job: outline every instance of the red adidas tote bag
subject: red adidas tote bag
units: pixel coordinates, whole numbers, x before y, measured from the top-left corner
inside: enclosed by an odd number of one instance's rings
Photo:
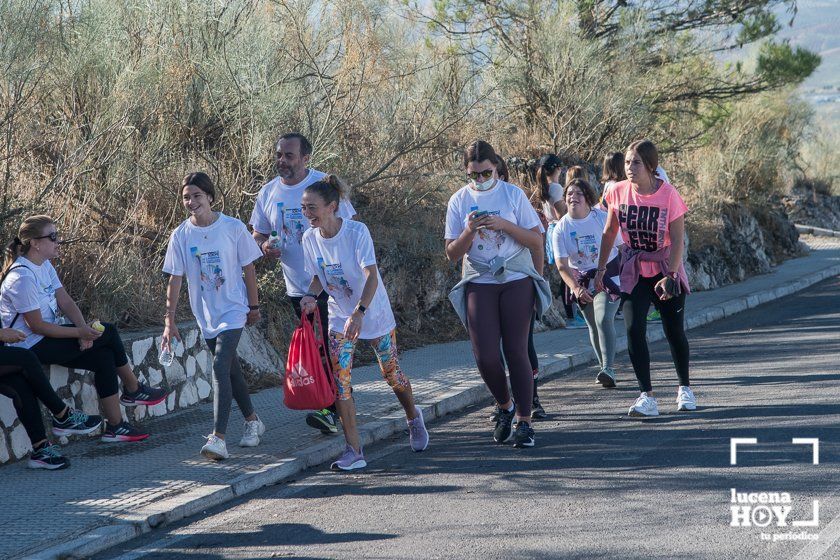
[[[333,404],[335,400],[336,390],[332,374],[328,348],[325,342],[323,325],[320,325],[320,337],[316,335],[312,325],[304,312],[299,325],[293,333],[287,359],[284,387],[284,403],[287,408],[298,410],[320,410]]]

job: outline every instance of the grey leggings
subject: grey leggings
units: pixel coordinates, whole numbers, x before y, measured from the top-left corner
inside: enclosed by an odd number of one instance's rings
[[[219,434],[225,434],[229,418],[232,399],[235,399],[244,417],[252,415],[254,411],[245,379],[239,363],[237,348],[242,332],[242,328],[224,331],[218,334],[216,338],[205,340],[213,354],[214,426],[214,431]]]
[[[582,312],[588,327],[591,343],[601,368],[613,368],[616,344],[615,315],[622,300],[611,301],[606,292],[599,292],[595,295],[593,303],[580,306]]]

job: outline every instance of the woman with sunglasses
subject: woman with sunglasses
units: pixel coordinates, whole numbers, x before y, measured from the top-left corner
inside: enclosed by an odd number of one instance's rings
[[[140,383],[130,365],[118,330],[112,324],[102,323],[103,332],[87,324],[78,306],[64,288],[50,260],[58,257],[60,244],[55,222],[47,215],[28,217],[20,226],[18,234],[7,247],[0,294],[0,316],[4,327],[16,329],[24,333],[25,339],[11,345],[30,349],[42,363],[88,370],[94,372],[94,382],[107,424],[101,439],[106,442],[141,441],[149,435],[122,419],[120,406],[155,405],[167,398],[167,391]],[[118,379],[123,382],[123,394],[118,397]],[[61,324],[62,314],[71,321],[72,325]]]
[[[547,283],[541,275],[544,255],[541,222],[522,189],[498,178],[497,167],[499,158],[490,144],[479,140],[469,146],[464,155],[464,165],[470,182],[455,193],[448,202],[445,235],[445,253],[453,263],[464,258],[463,276],[450,295],[450,299],[469,333],[479,372],[501,408],[494,431],[494,440],[501,444],[512,437],[512,423],[515,416],[517,424],[513,434],[514,447],[530,447],[534,446],[534,432],[531,426],[533,378],[527,345],[529,326],[536,301],[538,318],[551,303]],[[509,391],[503,362],[499,350],[500,342],[509,369],[511,390]]]

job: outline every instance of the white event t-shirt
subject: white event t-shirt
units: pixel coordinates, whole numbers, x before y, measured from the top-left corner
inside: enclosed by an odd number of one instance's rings
[[[3,327],[16,329],[27,335],[25,341],[8,344],[15,347],[30,348],[42,340],[44,336],[33,332],[26,323],[23,314],[37,309],[41,311],[42,320],[48,323],[58,323],[59,309],[55,293],[62,285],[53,266],[47,259],[39,266],[20,255],[15,261],[0,288],[0,315]],[[15,320],[17,314],[21,315]]]
[[[307,276],[301,244],[304,232],[310,229],[309,222],[302,214],[302,196],[305,189],[310,185],[324,178],[327,174],[310,168],[307,175],[300,183],[290,186],[284,184],[279,176],[263,186],[258,195],[250,220],[251,225],[255,231],[268,236],[273,231],[277,231],[283,244],[280,260],[286,285],[286,291],[289,296],[300,297],[307,293],[311,276]],[[355,210],[348,200],[344,199],[340,202],[337,214],[340,218],[350,219],[356,214]]]
[[[164,261],[163,272],[177,276],[186,276],[191,308],[205,339],[215,338],[220,332],[244,327],[249,309],[246,289],[242,269],[262,256],[260,249],[245,225],[240,220],[219,213],[218,218],[213,224],[204,227],[196,226],[187,219],[174,230],[170,238]]]
[[[474,211],[487,211],[491,214],[497,215],[525,229],[532,229],[538,227],[543,230],[539,217],[523,191],[515,185],[499,180],[493,188],[487,191],[477,191],[468,184],[457,191],[449,200],[446,217],[445,240],[457,240],[467,226],[469,214]],[[480,228],[475,236],[467,255],[476,262],[488,263],[497,256],[507,259],[517,253],[523,246],[503,232]],[[489,271],[474,279],[474,283],[500,283]],[[518,280],[527,277],[522,273],[509,273],[506,281]]]
[[[588,216],[582,219],[573,219],[570,214],[565,214],[554,229],[552,236],[555,260],[559,262],[560,258],[568,258],[569,267],[584,272],[597,268],[600,246],[608,214],[598,208],[593,208]],[[610,252],[607,262],[615,258],[618,253],[617,247],[622,244],[621,236],[616,236],[616,241]],[[616,285],[619,285],[619,276],[612,277]]]
[[[542,202],[543,213],[546,219],[550,223],[554,223],[558,221],[555,215],[555,204],[558,202],[563,200],[563,186],[557,183],[549,183],[549,200]]]
[[[344,331],[346,321],[352,314],[360,300],[366,280],[363,268],[376,264],[373,242],[367,226],[360,222],[344,219],[338,233],[330,238],[323,237],[319,228],[312,228],[304,233],[303,243],[306,269],[310,277],[318,276],[322,285],[329,294],[329,330],[340,333]],[[377,268],[378,285],[372,301],[365,311],[360,335],[360,339],[371,340],[388,334],[395,328],[396,324],[385,287]]]

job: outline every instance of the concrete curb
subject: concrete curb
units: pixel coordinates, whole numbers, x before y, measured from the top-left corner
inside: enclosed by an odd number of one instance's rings
[[[80,536],[44,550],[28,557],[39,560],[68,560],[87,557],[128,541],[153,529],[177,521],[291,477],[308,468],[326,463],[339,454],[344,448],[343,438],[312,445],[277,463],[268,465],[260,470],[242,475],[229,484],[205,486],[152,504],[129,516],[120,516],[114,524],[95,528]],[[835,265],[814,273],[806,277],[746,296],[738,297],[686,315],[686,328],[693,329],[800,291],[830,277],[840,275],[840,265]],[[425,419],[430,422],[489,399],[488,392],[479,378],[472,382],[462,382],[433,400],[420,403]],[[595,361],[588,344],[584,350],[570,354],[556,354],[541,367],[541,376],[545,381]],[[405,429],[405,421],[401,411],[358,427],[364,445],[371,445]],[[651,325],[648,330],[648,341],[655,342],[665,338],[660,325]],[[626,337],[619,337],[616,351],[626,351]]]
[[[840,237],[840,232],[824,228],[798,224],[793,225],[799,233],[808,234],[816,236],[833,237]]]

